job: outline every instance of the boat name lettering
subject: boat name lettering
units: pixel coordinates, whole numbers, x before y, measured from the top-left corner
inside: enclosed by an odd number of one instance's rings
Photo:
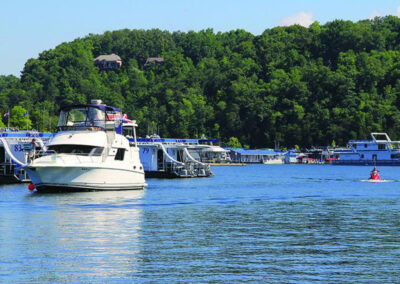
[[[14,147],[14,152],[22,152],[24,150],[21,144],[15,144]]]

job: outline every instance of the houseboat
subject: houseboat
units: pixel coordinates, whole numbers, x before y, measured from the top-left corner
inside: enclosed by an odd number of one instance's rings
[[[400,141],[392,141],[386,133],[371,133],[371,140],[351,140],[349,141],[346,149],[338,150],[333,151],[335,159],[331,161],[333,165],[377,165],[400,166]]]
[[[28,163],[30,159],[34,158],[34,154],[35,150],[43,150],[53,135],[52,133],[41,133],[35,130],[27,131],[21,131],[19,130],[15,131],[5,130],[0,132],[0,184],[5,184],[25,182],[29,182],[30,180],[26,172],[17,161],[21,161],[24,163]]]
[[[200,161],[204,163],[217,164],[226,164],[232,162],[231,158],[229,154],[230,150],[221,147],[218,140],[202,137],[201,139],[196,140],[196,143],[192,143],[188,144],[188,150],[192,156],[197,158]]]
[[[189,150],[190,148],[198,143],[198,139],[180,139],[162,138],[154,135],[146,138],[138,138],[137,142],[140,150],[140,158],[145,171],[146,177],[173,178],[207,177],[213,175],[209,164],[201,162],[198,158],[193,157]]]
[[[242,163],[252,163],[273,164],[283,164],[285,159],[285,153],[278,151],[273,150],[241,149],[231,149],[231,153],[230,155],[233,162]]]

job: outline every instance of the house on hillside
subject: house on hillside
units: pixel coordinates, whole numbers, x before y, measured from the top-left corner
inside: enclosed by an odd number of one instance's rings
[[[165,62],[164,58],[160,57],[148,57],[144,65],[145,67],[150,65],[153,64],[157,64],[159,66],[163,65]]]
[[[120,57],[117,55],[113,53],[114,54],[106,55],[101,55],[95,58],[94,65],[98,67],[102,71],[107,71],[112,70],[116,71],[119,70],[122,65],[122,61]]]

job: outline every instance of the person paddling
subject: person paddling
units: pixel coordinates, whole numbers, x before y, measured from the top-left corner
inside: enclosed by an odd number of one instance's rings
[[[379,171],[377,169],[375,165],[374,167],[370,174],[370,179],[375,180],[379,180],[381,179],[379,175]]]

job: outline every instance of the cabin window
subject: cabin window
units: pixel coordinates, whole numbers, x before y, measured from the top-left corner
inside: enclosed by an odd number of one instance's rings
[[[352,144],[353,148],[357,149],[355,148],[357,148],[357,144],[353,144],[353,146]]]
[[[134,138],[132,137],[134,137],[133,128],[134,127],[123,127],[123,136],[128,137]]]
[[[386,144],[378,144],[378,149],[381,150],[385,150],[386,148]]]
[[[102,147],[98,147],[86,145],[52,145],[48,147],[48,153],[51,153],[55,152],[59,154],[71,154],[87,156],[100,156],[102,153],[104,148]]]
[[[125,149],[123,148],[119,148],[118,147],[117,152],[115,156],[115,160],[122,160],[120,161],[124,160]]]
[[[396,153],[398,154],[391,154],[391,159],[400,159],[400,153]]]
[[[102,147],[96,147],[92,149],[89,155],[90,156],[101,156],[102,153],[104,148]]]
[[[361,159],[364,159],[364,154],[361,154]]]
[[[364,148],[368,148],[368,145],[366,144],[364,144]]]

